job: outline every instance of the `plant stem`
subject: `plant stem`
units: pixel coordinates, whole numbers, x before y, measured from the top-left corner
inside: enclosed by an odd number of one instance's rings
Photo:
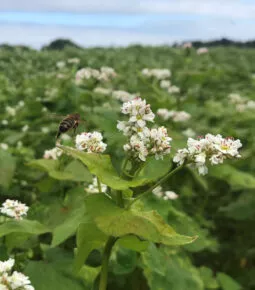
[[[165,182],[168,178],[172,176],[177,172],[181,170],[184,166],[185,165],[182,165],[175,168],[175,169],[169,172],[157,182],[152,186],[144,192],[142,193],[136,198],[131,202],[129,204],[127,207],[128,210],[136,201],[137,201],[145,196],[146,196],[151,193],[153,189]]]
[[[105,246],[102,259],[102,263],[100,277],[99,290],[106,290],[107,288],[108,270],[108,268],[109,260],[112,248],[117,239],[116,237],[110,236],[107,241]]]
[[[117,205],[122,208],[124,208],[124,201],[122,193],[122,191],[117,191],[116,194],[117,201]]]
[[[97,178],[97,182],[99,193],[102,193],[101,183],[98,177]]]

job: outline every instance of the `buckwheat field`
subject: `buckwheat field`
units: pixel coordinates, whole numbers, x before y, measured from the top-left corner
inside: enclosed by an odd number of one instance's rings
[[[47,49],[38,51],[22,47],[0,47],[0,282],[0,290],[71,290],[198,290],[215,289],[222,290],[255,289],[255,222],[255,157],[255,50],[230,47],[200,48],[196,49],[187,44],[183,47],[172,48],[167,46],[155,47],[131,46],[127,48],[103,48],[83,49],[69,46],[59,51]]]

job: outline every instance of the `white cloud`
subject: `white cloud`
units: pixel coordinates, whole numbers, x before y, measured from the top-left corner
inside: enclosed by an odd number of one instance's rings
[[[150,45],[171,44],[178,36],[161,35],[125,30],[104,29],[94,28],[96,29],[88,28],[82,28],[59,26],[41,26],[19,25],[7,25],[0,25],[0,43],[6,43],[15,45],[22,44],[31,46],[35,48],[39,48],[44,45],[57,38],[67,38],[82,46],[90,47],[91,46],[126,46],[132,44],[146,44]]]
[[[170,44],[187,40],[201,40],[217,39],[223,37],[227,37],[232,39],[243,40],[252,39],[255,28],[255,24],[245,23],[237,26],[227,22],[214,22],[207,21],[198,23],[193,22],[185,23],[170,23],[163,29],[162,27],[161,32],[146,30],[142,27],[139,29],[123,29],[89,28],[58,26],[30,25],[18,25],[2,24],[0,27],[0,43],[19,44],[23,44],[38,48],[57,38],[67,38],[75,42],[80,45],[88,47],[91,46],[124,46],[132,44],[144,44],[153,45]],[[168,29],[171,25],[175,28]],[[186,29],[187,25],[190,28]]]
[[[232,19],[239,18],[251,18],[255,19],[255,1],[249,2],[234,0],[131,0],[127,1],[123,0],[92,0],[94,1],[86,0],[12,0],[8,1],[0,1],[0,10],[41,11],[63,11],[70,12],[68,11],[91,13],[93,12],[98,13],[115,13],[119,12],[124,13],[183,13],[205,15],[224,16]]]

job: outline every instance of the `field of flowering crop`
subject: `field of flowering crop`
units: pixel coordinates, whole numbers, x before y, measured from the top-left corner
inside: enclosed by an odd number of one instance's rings
[[[60,51],[46,50],[36,51],[20,47],[0,47],[0,284],[0,290],[71,290],[207,290],[250,290],[255,289],[255,178],[254,174],[255,166],[255,50],[220,47],[196,50],[188,46],[183,48],[131,46],[127,48],[102,48],[84,49],[68,47]]]

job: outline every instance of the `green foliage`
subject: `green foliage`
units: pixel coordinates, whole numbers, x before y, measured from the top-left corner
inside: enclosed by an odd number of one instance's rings
[[[41,51],[20,47],[3,46],[0,50],[0,139],[0,205],[8,198],[21,201],[29,206],[28,219],[13,222],[0,215],[0,260],[15,257],[18,270],[23,270],[30,276],[34,289],[98,289],[99,275],[105,243],[112,234],[116,239],[110,259],[108,288],[116,290],[215,289],[221,290],[254,289],[254,240],[255,171],[254,109],[241,110],[227,98],[230,93],[237,93],[247,100],[255,101],[255,52],[251,49],[212,47],[207,55],[198,56],[193,48],[188,57],[182,49],[164,46],[154,47],[131,46],[127,48],[101,48],[81,49],[67,41],[58,41]],[[127,91],[145,98],[156,115],[154,126],[165,126],[173,139],[170,155],[159,161],[150,157],[133,180],[121,173],[125,154],[123,147],[127,138],[116,129],[117,120],[127,120],[120,112],[121,102],[111,95],[104,95],[93,92],[96,87]],[[188,128],[197,136],[210,133],[239,138],[243,145],[240,159],[233,162],[227,159],[221,166],[209,166],[209,175],[201,176],[192,168],[183,169],[163,184],[163,191],[175,191],[178,195],[177,200],[163,200],[150,193],[128,210],[116,206],[117,198],[122,192],[125,207],[141,193],[145,191],[173,167],[172,158],[177,150],[186,146]],[[107,145],[106,154],[90,154],[74,149],[74,137],[71,131],[58,141],[64,153],[57,160],[43,159],[44,151],[56,146],[56,132],[63,115],[79,112],[82,120],[76,133],[97,131],[101,132]],[[100,82],[88,81],[84,87],[76,87],[74,80],[76,71],[84,66],[98,69],[103,66],[113,66],[118,76],[110,82]],[[172,72],[171,83],[181,88],[180,95],[171,95],[161,88],[158,80],[149,80],[140,75],[140,71],[144,68],[169,68]],[[171,119],[164,121],[155,112],[160,108],[189,112],[192,116],[188,122],[175,122]],[[87,189],[92,182],[92,175],[108,186],[106,194],[91,196]],[[66,60],[78,57],[80,64],[71,64]],[[14,108],[16,113],[12,115],[8,114],[7,106]],[[60,61],[65,61],[65,67],[59,68],[55,65]]]
[[[16,165],[15,160],[9,153],[3,150],[0,150],[0,185],[1,185],[6,188],[7,188],[10,186],[15,170]]]
[[[89,215],[91,216],[100,230],[109,236],[120,237],[131,234],[139,236],[147,240],[168,245],[181,245],[193,242],[197,237],[193,237],[183,236],[178,234],[167,224],[164,221],[158,213],[154,211],[148,211],[150,212],[132,210],[128,211],[124,209],[119,208],[106,197],[102,195],[95,195],[87,198],[86,203]],[[96,212],[96,208],[100,208],[100,213]]]

